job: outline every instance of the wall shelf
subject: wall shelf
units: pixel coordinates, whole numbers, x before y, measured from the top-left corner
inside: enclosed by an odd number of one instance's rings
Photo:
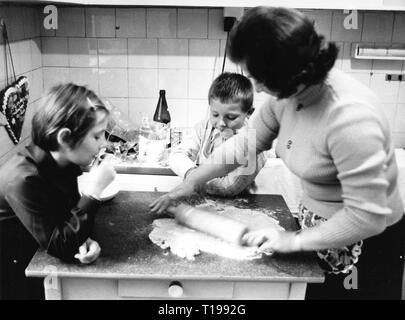
[[[370,46],[361,44],[357,44],[355,49],[355,53],[354,57],[357,59],[363,59],[384,60],[405,60],[405,45],[399,46]]]

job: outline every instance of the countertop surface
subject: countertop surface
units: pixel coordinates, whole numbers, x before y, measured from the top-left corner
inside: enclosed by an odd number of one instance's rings
[[[163,193],[120,191],[114,199],[103,204],[96,217],[93,238],[98,241],[102,249],[102,253],[97,261],[90,265],[83,265],[72,263],[65,263],[40,251],[36,253],[26,270],[26,275],[43,277],[53,272],[62,277],[74,277],[128,279],[179,279],[252,281],[317,282],[322,282],[324,278],[323,273],[317,264],[313,253],[276,254],[255,260],[233,260],[206,253],[202,253],[193,261],[177,257],[170,252],[162,249],[151,242],[148,236],[152,229],[152,222],[159,216],[149,213],[148,205]],[[297,225],[283,199],[280,195],[249,195],[243,198],[230,199],[218,198],[210,198],[240,208],[255,208],[277,219],[286,230],[297,230]]]

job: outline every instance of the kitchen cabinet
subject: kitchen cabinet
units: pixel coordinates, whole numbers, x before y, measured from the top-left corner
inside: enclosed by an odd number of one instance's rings
[[[314,253],[297,253],[285,255],[276,254],[272,256],[266,256],[258,260],[232,260],[209,254],[202,253],[192,261],[180,258],[154,245],[148,238],[152,222],[156,217],[149,213],[149,204],[161,194],[155,192],[121,191],[113,200],[105,203],[97,214],[94,229],[94,237],[100,244],[103,253],[96,262],[90,265],[67,264],[38,250],[26,270],[27,276],[44,277],[44,286],[47,299],[213,299],[304,299],[307,283],[324,282],[324,275],[316,262]],[[229,201],[245,208],[255,207],[274,212],[274,216],[286,230],[295,230],[297,225],[281,195],[249,195],[242,201],[235,199],[214,199],[218,201]],[[142,179],[142,175],[132,175],[133,180]],[[167,179],[176,177],[164,177]]]
[[[265,282],[233,281],[207,280],[202,278],[199,280],[181,280],[177,282],[182,288],[181,294],[176,297],[170,290],[174,282],[170,279],[125,280],[123,279],[109,279],[75,278],[60,276],[61,280],[57,285],[58,289],[51,284],[47,285],[46,294],[46,298],[52,300],[86,300],[90,299],[105,300],[120,300],[129,299],[133,300],[150,299],[173,299],[177,298],[182,299],[215,300],[213,299],[228,300],[232,299],[237,300],[301,300],[305,297],[306,283],[302,282],[292,283],[275,282],[273,281]]]
[[[405,0],[346,0],[334,1],[312,0],[274,0],[270,2],[263,0],[223,0],[219,2],[214,0],[201,0],[197,1],[179,0],[115,0],[113,4],[110,0],[55,0],[57,1],[44,0],[43,3],[86,5],[90,5],[125,6],[170,6],[201,7],[252,7],[262,5],[282,6],[303,9],[347,9],[370,10],[396,10],[400,11],[405,10]],[[36,2],[36,0],[14,0],[8,2],[19,3]]]

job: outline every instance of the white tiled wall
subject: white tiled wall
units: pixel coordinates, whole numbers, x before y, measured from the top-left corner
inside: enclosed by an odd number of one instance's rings
[[[127,39],[118,38],[114,39],[108,38],[110,39],[98,39],[98,66],[101,68],[128,68],[128,60]]]
[[[85,16],[83,10],[79,8],[65,7],[61,7],[58,11],[58,28],[56,31],[56,36],[61,37],[85,37]]]
[[[195,39],[193,38],[202,39],[207,39],[208,35],[208,9],[178,9],[177,38]]]
[[[191,126],[197,121],[206,116],[208,88],[211,82],[221,72],[226,35],[222,28],[223,9],[194,8],[125,8],[69,7],[60,11],[64,16],[56,33],[42,30],[42,55],[44,88],[68,80],[87,85],[102,96],[128,113],[133,122],[139,124],[142,115],[146,113],[152,118],[160,89],[165,89],[173,122],[182,127]],[[76,22],[74,30],[68,30],[67,20]],[[235,71],[236,67],[228,60],[225,69]],[[202,111],[197,110],[198,104]],[[189,112],[191,105],[194,110]]]
[[[158,39],[158,69],[187,69],[188,65],[189,55],[189,39]]]
[[[68,38],[68,59],[69,61],[68,66],[73,67],[86,67],[90,68],[94,67],[98,67],[98,43],[97,39],[89,38]],[[43,49],[43,57],[47,49],[44,44]],[[48,40],[53,38],[43,38],[43,40]]]
[[[364,14],[364,21],[363,30],[361,38],[361,42],[391,42],[392,38],[393,25],[394,19],[394,13],[390,12],[386,13],[374,13],[368,12]]]
[[[158,39],[128,39],[128,68],[153,68],[157,70],[158,66]]]
[[[157,101],[159,89],[165,89],[174,124],[183,127],[191,126],[207,115],[207,94],[210,83],[222,71],[226,34],[223,30],[223,12],[222,8],[124,7],[61,7],[59,13],[59,27],[57,31],[45,30],[42,26],[42,15],[39,8],[6,5],[2,7],[1,15],[5,17],[11,31],[12,46],[16,52],[19,72],[27,72],[37,92],[42,82],[45,89],[59,82],[70,81],[86,85],[128,114],[133,123],[139,124],[143,113],[152,118]],[[343,26],[344,15],[342,11],[332,10],[304,10],[306,14],[315,20],[316,27],[326,38],[336,42],[341,50],[336,65],[379,93],[383,100],[381,107],[389,118],[397,147],[405,147],[405,82],[385,82],[385,73],[405,73],[405,67],[402,61],[357,60],[352,58],[356,43],[383,44],[405,44],[405,13],[366,11],[358,13],[358,29],[347,30]],[[227,60],[224,70],[239,71],[238,67]],[[259,105],[265,98],[264,94],[255,95],[255,105]],[[0,75],[4,81],[3,69],[0,61]],[[37,99],[41,93],[36,93],[32,95]],[[4,49],[0,46],[0,57]],[[5,143],[0,140],[0,147]]]
[[[80,15],[85,11],[85,33],[86,37],[115,37],[115,8],[88,8],[84,9],[83,7],[79,9]],[[73,19],[72,15],[65,18],[69,20]]]
[[[177,32],[177,9],[171,8],[148,8],[146,11],[146,36],[149,38],[176,38]]]
[[[135,37],[136,38],[146,38],[146,8],[116,8],[116,25],[120,27],[116,31],[116,37],[129,38]]]
[[[103,97],[120,104],[120,108],[127,111],[133,122],[139,124],[141,115],[147,113],[151,119],[158,97],[158,89],[165,89],[173,120],[181,126],[191,126],[207,113],[207,91],[212,80],[221,72],[226,41],[226,34],[222,29],[223,11],[217,8],[108,8],[84,7],[82,8],[64,8],[61,29],[54,34],[43,32],[42,51],[45,87],[67,78],[82,84],[86,83]],[[385,61],[357,60],[352,58],[356,43],[381,44],[404,43],[405,14],[397,12],[358,12],[358,28],[348,30],[343,27],[344,12],[335,10],[303,10],[307,15],[314,19],[316,27],[326,38],[337,42],[341,50],[336,65],[366,85],[379,92],[383,102],[382,108],[390,120],[395,137],[397,146],[405,146],[405,129],[400,121],[395,121],[401,113],[405,98],[403,83],[385,81],[385,73],[402,73],[403,61]],[[64,21],[75,21],[74,30],[64,30]],[[231,71],[239,71],[238,67],[226,60],[225,69]],[[262,94],[256,96],[255,105],[260,104],[266,97]]]
[[[29,103],[26,112],[23,129],[19,146],[15,146],[11,141],[5,129],[0,126],[0,164],[10,157],[15,151],[25,145],[29,140],[31,125],[31,119],[33,114],[36,109],[43,90],[43,81],[40,27],[39,10],[33,7],[23,6],[16,6],[2,5],[0,8],[0,17],[3,18],[7,28],[10,44],[11,53],[16,76],[24,75],[28,77],[30,94]],[[4,53],[3,37],[1,37],[0,54],[0,90],[7,86],[6,67]],[[11,66],[11,61],[8,57],[8,81],[13,82],[13,72]]]

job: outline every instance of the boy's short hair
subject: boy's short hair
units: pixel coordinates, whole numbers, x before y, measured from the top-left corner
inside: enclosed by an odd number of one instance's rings
[[[59,149],[59,144],[57,140],[58,131],[63,128],[68,128],[71,132],[69,139],[70,146],[73,147],[83,140],[87,133],[95,124],[97,118],[96,111],[100,110],[104,112],[108,115],[109,111],[95,93],[83,86],[79,86],[71,83],[53,86],[42,99],[42,103],[32,120],[32,130],[31,134],[33,143],[46,151],[55,151]]]
[[[210,104],[213,99],[218,99],[222,103],[240,103],[243,112],[250,113],[252,112],[253,98],[254,94],[253,90],[253,86],[250,80],[246,77],[241,74],[235,73],[226,72],[219,75],[212,83],[210,87],[208,95],[208,100]]]

